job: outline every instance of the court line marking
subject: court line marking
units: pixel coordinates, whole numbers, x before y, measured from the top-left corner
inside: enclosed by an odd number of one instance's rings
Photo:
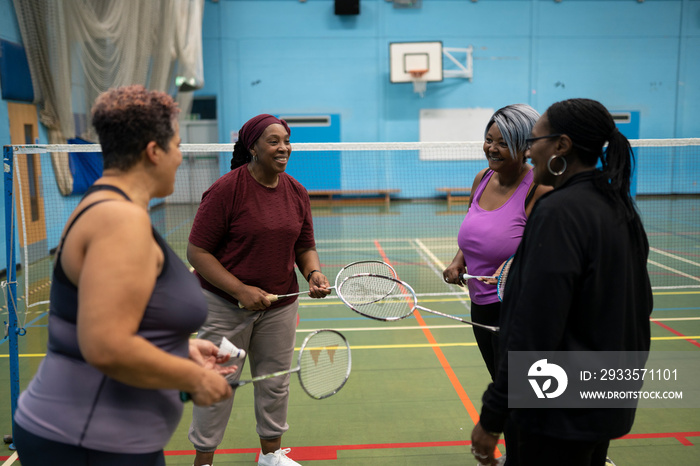
[[[700,320],[700,317],[680,317],[678,318],[654,318],[649,320],[653,322],[658,321],[689,321]]]
[[[471,328],[471,325],[460,324],[458,325],[448,325],[404,326],[380,327],[357,327],[333,328],[340,332],[392,331],[405,330],[445,329],[458,329]],[[410,348],[444,346],[448,347],[453,346],[476,346],[476,343],[463,342],[459,343],[436,343],[435,345],[423,344],[398,346],[390,345],[354,346],[351,348],[366,349],[391,349],[395,347]],[[690,336],[680,335],[682,336],[651,337],[651,341],[670,340],[675,340],[700,339],[700,335],[696,336]],[[666,318],[650,319],[651,322],[695,321],[700,320],[700,317],[682,317],[680,318]],[[24,353],[17,356],[26,358],[45,357],[46,353]],[[315,328],[303,329],[299,328],[296,333],[310,333],[319,330]],[[0,354],[0,358],[8,358],[9,354]]]
[[[430,348],[453,347],[477,347],[477,342],[471,342],[438,343],[435,339],[433,343],[400,344],[388,345],[351,345],[351,350],[360,349],[388,350],[393,349],[409,349]],[[679,336],[651,337],[651,341],[681,340],[685,340],[698,346],[700,345],[692,340],[700,340],[700,335],[694,336],[689,336],[680,334]],[[23,358],[42,358],[47,355],[44,353],[27,353],[25,354],[19,354],[18,357]],[[334,329],[338,331],[351,331],[360,329]],[[10,357],[6,354],[2,354],[0,359]],[[295,347],[294,351],[299,351],[301,347]],[[304,332],[310,332],[314,330],[304,330]],[[364,330],[377,330],[375,329],[361,329]],[[421,326],[415,328],[422,330]]]
[[[383,443],[377,444],[320,445],[314,446],[291,446],[293,451],[300,450],[316,451],[324,455],[341,451],[388,449],[455,447],[468,446],[472,442],[468,440],[457,440],[455,441],[417,442]],[[686,432],[631,433],[615,439],[611,443],[617,445],[622,440],[649,439],[664,439],[669,438],[677,440],[683,446],[695,446],[688,438],[693,437],[700,437],[700,431],[690,431]],[[259,453],[259,447],[254,448],[220,449],[215,450],[217,455],[254,454]],[[191,456],[195,455],[195,450],[165,450],[165,456]],[[17,458],[16,452],[1,466],[10,466]],[[337,456],[324,458],[316,457],[313,459],[337,459]],[[499,445],[504,443],[503,439],[499,439]]]
[[[475,425],[479,422],[479,415],[470,399],[443,353],[439,347],[434,346],[432,348],[442,367],[466,410]],[[417,310],[413,313],[429,343],[437,346],[437,342],[431,332],[423,318]],[[381,256],[385,262],[392,264],[377,240],[375,244]],[[501,456],[499,451],[498,455]]]
[[[419,256],[422,250],[429,258],[443,270],[446,268],[444,265],[420,239],[416,238],[412,241],[419,247]],[[469,295],[468,287],[463,287],[460,292],[458,296],[458,300],[471,312],[471,308],[467,301],[471,302]],[[439,278],[442,274],[432,267],[431,267]]]
[[[694,345],[700,348],[700,343],[697,342],[698,337],[694,336],[687,336],[666,325],[658,321],[654,323],[679,337],[675,339],[681,339],[685,340]],[[660,337],[663,339],[671,339],[671,337]]]
[[[700,278],[685,273],[679,270],[672,268],[651,260],[648,260],[648,263],[652,264],[658,267],[672,272],[683,277],[700,282]]]
[[[466,410],[475,425],[477,425],[480,419],[480,415],[462,385],[439,346],[431,346],[441,365]],[[419,311],[415,309],[414,316],[422,328],[424,334],[431,345],[437,345],[437,342]],[[425,247],[425,251],[443,271],[446,267]],[[503,455],[500,450],[496,448],[494,454],[494,458],[499,458]],[[390,262],[383,250],[379,251],[389,264]],[[378,249],[382,247],[375,241]],[[413,240],[421,242],[417,239]]]
[[[468,440],[456,440],[454,441],[412,442],[382,443],[376,444],[321,445],[317,446],[291,446],[292,452],[291,456],[301,461],[322,460],[337,460],[337,453],[341,451],[375,450],[380,449],[434,448],[457,447],[469,446],[472,442]],[[700,431],[689,431],[683,432],[635,433],[631,433],[612,440],[611,445],[620,445],[622,440],[648,439],[675,439],[683,446],[695,446],[688,438],[700,437]],[[216,449],[216,455],[254,454],[259,452],[259,448],[240,448],[236,449]],[[194,455],[195,450],[170,450],[165,452],[165,456],[187,456]],[[505,440],[501,438],[498,443],[503,446]],[[294,455],[295,450],[300,454]]]
[[[650,250],[659,254],[678,260],[695,266],[700,267],[700,263],[693,261],[690,260],[683,257],[672,254],[662,250],[656,248],[650,247]]]
[[[18,453],[15,451],[3,464],[2,466],[8,466],[12,464],[17,460],[18,460]]]

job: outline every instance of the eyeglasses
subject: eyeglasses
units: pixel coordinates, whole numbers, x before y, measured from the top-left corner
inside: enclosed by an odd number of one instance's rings
[[[530,150],[534,142],[541,139],[546,139],[558,137],[562,136],[562,134],[549,134],[551,135],[547,135],[539,137],[529,138],[525,140],[526,146],[526,150]]]

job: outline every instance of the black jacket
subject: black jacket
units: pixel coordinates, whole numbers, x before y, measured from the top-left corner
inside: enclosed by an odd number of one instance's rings
[[[638,220],[640,236],[595,185],[592,171],[575,175],[560,187],[544,195],[537,203],[527,223],[521,243],[513,260],[501,312],[499,341],[502,357],[494,383],[490,384],[483,398],[481,424],[488,431],[501,431],[509,413],[507,401],[508,385],[508,351],[648,351],[650,346],[650,315],[653,305],[651,286],[646,265],[649,249],[648,240]],[[511,417],[519,427],[535,434],[567,439],[596,440],[615,438],[630,432],[634,418],[634,409],[601,408],[597,409],[514,409]]]

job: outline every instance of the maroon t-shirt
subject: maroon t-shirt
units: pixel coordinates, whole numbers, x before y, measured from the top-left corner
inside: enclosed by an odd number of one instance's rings
[[[204,194],[195,218],[189,238],[190,243],[206,250],[216,257],[224,267],[245,284],[258,287],[271,294],[287,294],[299,291],[295,270],[295,249],[315,247],[311,210],[308,193],[300,183],[285,173],[280,173],[277,188],[264,187],[255,180],[247,169],[246,164],[220,177]],[[197,274],[203,288],[215,293],[236,304],[238,300],[211,284]],[[273,303],[274,308],[294,301],[295,296]]]

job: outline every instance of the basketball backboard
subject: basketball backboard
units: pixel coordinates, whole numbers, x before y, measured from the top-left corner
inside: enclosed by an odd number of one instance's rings
[[[415,82],[415,74],[420,73],[420,80],[426,82],[437,82],[443,80],[443,62],[442,41],[434,41],[430,42],[396,42],[390,43],[390,83]]]

